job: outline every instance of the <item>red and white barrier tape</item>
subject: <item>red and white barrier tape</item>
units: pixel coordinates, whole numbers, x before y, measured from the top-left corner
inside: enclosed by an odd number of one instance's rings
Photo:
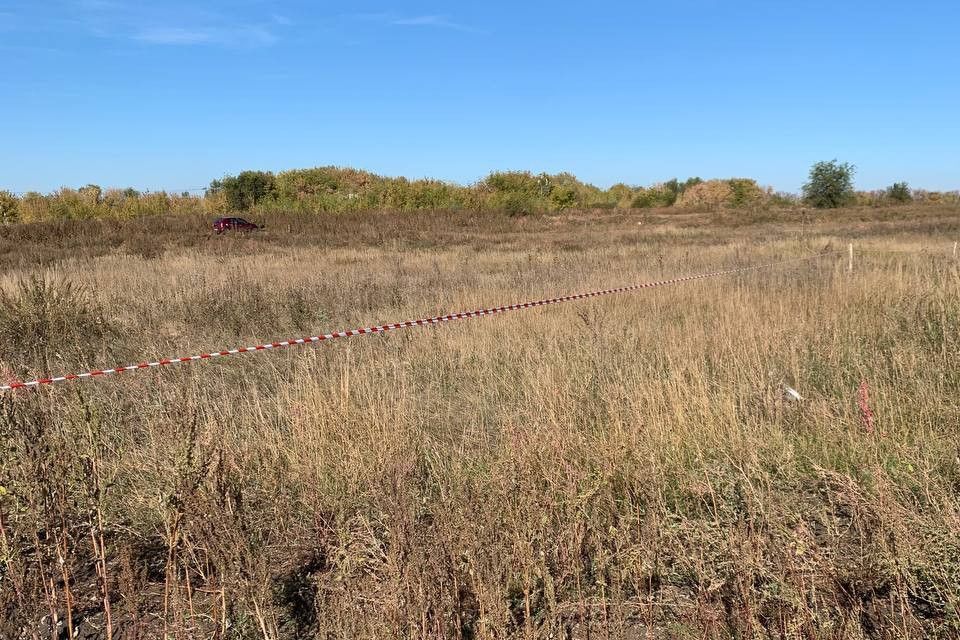
[[[433,325],[457,320],[473,318],[601,296],[614,294],[770,268],[790,263],[814,259],[835,253],[831,252],[773,263],[718,271],[589,292],[471,311],[348,330],[308,337],[287,340],[184,357],[166,358],[160,360],[54,377],[37,379],[25,382],[13,382],[0,386],[0,391],[29,388],[144,369],[240,354],[313,343],[359,335],[383,333],[405,328]]]

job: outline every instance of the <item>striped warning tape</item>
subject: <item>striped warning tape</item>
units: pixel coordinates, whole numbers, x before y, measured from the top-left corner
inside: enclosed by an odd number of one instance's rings
[[[433,325],[457,320],[481,317],[513,311],[638,290],[776,267],[787,264],[810,260],[834,254],[839,252],[829,252],[772,263],[717,271],[588,292],[464,312],[342,331],[314,336],[286,340],[183,357],[166,358],[155,361],[47,378],[42,378],[24,382],[13,382],[0,386],[0,391],[31,388],[58,383],[183,363],[299,345],[303,345],[359,335],[384,333],[405,328]]]

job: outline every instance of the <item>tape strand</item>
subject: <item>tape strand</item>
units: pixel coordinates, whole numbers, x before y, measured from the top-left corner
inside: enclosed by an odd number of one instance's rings
[[[110,369],[99,369],[86,372],[53,377],[40,378],[24,382],[20,381],[0,385],[0,392],[21,389],[38,388],[42,386],[145,369],[247,353],[271,350],[284,347],[308,344],[360,335],[385,333],[405,328],[436,325],[457,320],[477,318],[514,311],[609,295],[734,274],[773,268],[787,264],[812,260],[843,252],[833,251],[772,263],[717,271],[588,292],[577,293],[558,297],[448,314],[444,315],[346,330],[319,335],[266,343],[252,346],[209,352],[191,356],[165,358],[154,361],[120,366]]]

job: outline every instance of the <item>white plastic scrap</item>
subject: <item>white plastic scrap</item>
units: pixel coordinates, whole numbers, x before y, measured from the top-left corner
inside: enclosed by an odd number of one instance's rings
[[[799,402],[804,400],[804,399],[799,392],[788,385],[784,383],[783,387],[784,393],[784,397],[790,401]]]

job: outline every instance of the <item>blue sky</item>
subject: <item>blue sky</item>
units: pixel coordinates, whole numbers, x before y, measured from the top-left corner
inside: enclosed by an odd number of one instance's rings
[[[813,161],[836,158],[856,164],[858,188],[880,188],[900,179],[930,189],[960,189],[960,8],[953,2],[820,1],[528,2],[322,2],[267,0],[136,2],[132,0],[0,0],[0,187],[19,192],[87,184],[175,190],[200,187],[225,174],[249,168],[273,170],[334,164],[366,168],[379,173],[472,182],[496,168],[570,172],[597,184],[647,184],[675,177],[752,177],[779,190],[798,191]]]

